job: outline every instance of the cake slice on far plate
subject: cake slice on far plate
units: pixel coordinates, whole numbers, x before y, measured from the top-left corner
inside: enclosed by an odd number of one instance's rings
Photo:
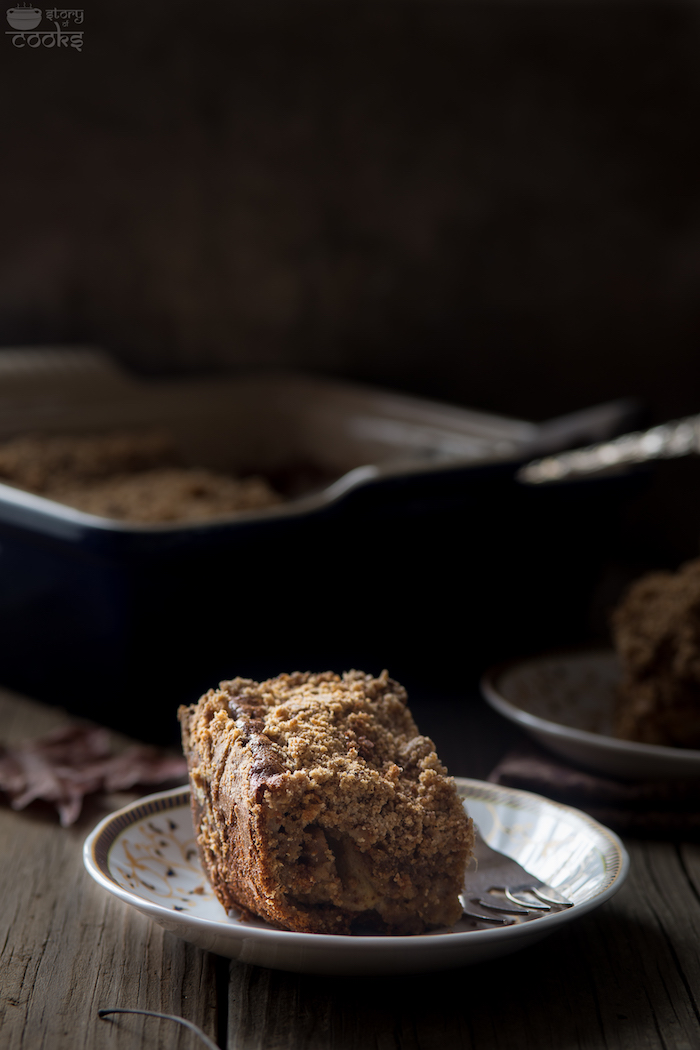
[[[616,735],[620,738],[644,743],[696,749],[700,748],[700,558],[685,564],[676,572],[658,572],[647,574],[634,583],[613,613],[612,624],[614,641],[623,666],[623,678],[619,688],[616,715]]]

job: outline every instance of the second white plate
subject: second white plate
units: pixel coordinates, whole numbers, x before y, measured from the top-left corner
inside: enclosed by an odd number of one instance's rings
[[[455,779],[466,806],[488,844],[515,859],[531,873],[558,889],[574,902],[574,907],[519,925],[490,929],[473,929],[464,919],[453,927],[418,936],[339,936],[296,933],[275,929],[260,920],[244,922],[228,917],[214,896],[199,864],[189,805],[189,789],[179,788],[149,796],[103,819],[84,843],[84,863],[91,876],[105,889],[177,935],[215,953],[245,962],[282,970],[329,974],[395,974],[445,969],[500,956],[531,944],[603,903],[617,891],[627,874],[628,857],[616,835],[583,813],[524,791],[459,778]]]
[[[490,671],[482,678],[482,692],[491,706],[549,750],[592,770],[621,779],[700,777],[700,751],[620,740],[612,735],[615,689],[621,673],[617,657],[612,650],[591,650],[536,657]]]

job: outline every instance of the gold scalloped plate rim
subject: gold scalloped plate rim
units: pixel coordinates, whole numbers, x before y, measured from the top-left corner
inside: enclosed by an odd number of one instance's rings
[[[255,925],[227,917],[222,908],[220,919],[206,918],[174,910],[124,886],[116,876],[111,851],[124,832],[158,815],[189,810],[190,788],[180,787],[146,796],[104,818],[86,838],[82,854],[87,872],[101,887],[179,936],[229,957],[265,966],[301,972],[360,974],[405,973],[450,968],[509,953],[537,940],[600,906],[617,892],[628,874],[629,858],[619,836],[583,812],[526,791],[464,778],[453,778],[467,807],[481,804],[516,816],[543,814],[570,824],[578,834],[592,836],[604,873],[596,890],[572,907],[521,925],[462,931],[442,931],[406,937],[315,934],[279,930],[261,923]],[[505,852],[503,843],[486,834],[486,841]]]

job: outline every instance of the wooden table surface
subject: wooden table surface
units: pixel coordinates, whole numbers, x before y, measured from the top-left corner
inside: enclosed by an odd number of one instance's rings
[[[0,1046],[5,1050],[157,1050],[195,1050],[203,1044],[192,1034],[171,1023],[135,1016],[98,1020],[99,1007],[128,1006],[179,1014],[197,1023],[216,1043],[231,1050],[533,1050],[662,1050],[696,1050],[700,1045],[700,847],[694,845],[627,841],[633,864],[627,883],[612,900],[534,946],[500,960],[445,973],[395,978],[345,978],[287,974],[223,960],[177,939],[102,890],[83,871],[81,843],[95,821],[123,800],[111,798],[87,808],[78,826],[63,830],[47,808],[17,813],[0,804],[0,946]],[[476,698],[411,703],[421,729],[435,738],[439,751],[455,774],[483,778],[515,736]],[[0,690],[0,741],[13,742],[48,731],[67,717],[59,711]]]

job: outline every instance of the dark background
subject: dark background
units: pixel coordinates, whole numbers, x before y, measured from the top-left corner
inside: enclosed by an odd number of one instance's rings
[[[700,193],[698,139],[700,108],[700,11],[685,2],[408,0],[391,3],[213,0],[198,7],[180,0],[94,4],[87,0],[83,50],[14,49],[7,35],[2,42],[3,138],[0,189],[4,229],[0,254],[0,345],[76,341],[99,343],[141,370],[158,373],[228,366],[289,365],[361,379],[529,418],[543,418],[625,393],[642,396],[656,420],[698,409],[700,302]]]
[[[448,0],[190,3],[128,2],[86,6],[83,50],[15,49],[5,35],[0,73],[3,94],[0,271],[0,346],[95,343],[141,374],[164,375],[286,367],[354,379],[537,421],[622,395],[639,398],[643,423],[700,411],[700,8],[687,2]],[[297,635],[280,627],[286,646],[254,653],[244,640],[274,630],[264,610],[237,636],[236,669],[249,674],[288,669],[284,660],[338,666],[357,660],[416,681],[419,695],[438,687],[429,669],[442,666],[441,690],[453,694],[491,660],[551,645],[605,638],[610,607],[631,578],[648,568],[674,565],[699,553],[700,461],[687,460],[633,478],[524,501],[513,489],[482,478],[454,510],[449,494],[395,543],[403,496],[377,516],[357,510],[353,535],[364,537],[342,563],[304,562],[307,578],[324,571],[342,593],[342,580],[385,577],[373,600],[334,601],[335,627],[312,596],[305,599],[323,629],[306,634],[296,606]],[[307,551],[331,550],[326,540],[305,540]],[[290,562],[278,546],[278,580]]]

